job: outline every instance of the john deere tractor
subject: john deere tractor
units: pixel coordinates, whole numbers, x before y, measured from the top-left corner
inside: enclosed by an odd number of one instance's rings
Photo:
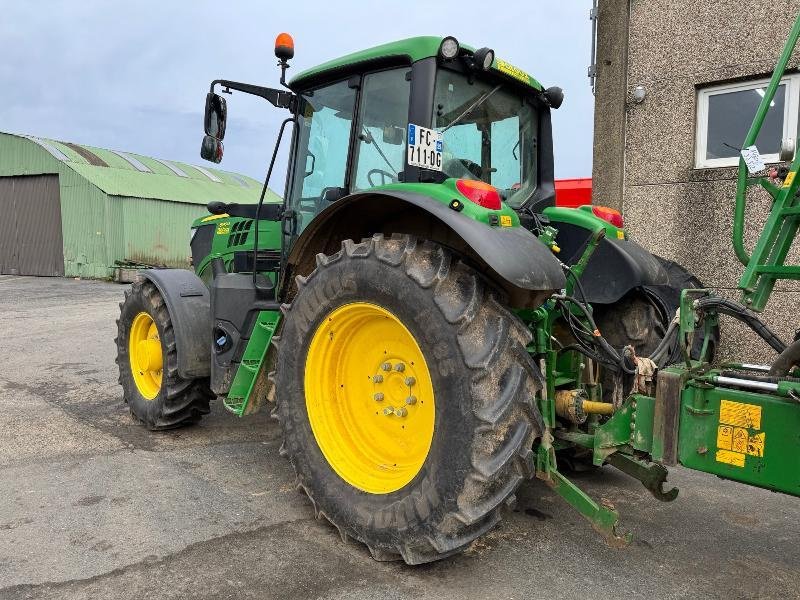
[[[732,375],[708,367],[718,340],[717,313],[734,315],[769,338],[778,352],[787,348],[749,310],[710,295],[684,268],[650,254],[627,236],[620,213],[597,205],[573,209],[554,207],[552,112],[564,97],[485,48],[473,49],[450,37],[417,37],[364,50],[304,71],[285,84],[285,74],[294,53],[291,37],[282,33],[275,42],[284,90],[215,79],[206,98],[203,157],[218,163],[222,157],[228,103],[218,91],[258,95],[285,113],[258,205],[209,203],[209,215],[192,224],[191,247],[194,270],[143,270],[122,303],[118,334],[120,380],[132,414],[152,430],[197,423],[215,397],[240,417],[268,405],[285,434],[282,448],[318,515],[330,521],[343,536],[365,543],[375,559],[424,563],[459,552],[495,525],[523,480],[536,477],[547,483],[612,540],[620,542],[614,508],[595,502],[566,477],[567,468],[609,464],[638,479],[660,500],[672,500],[678,491],[663,489],[668,465],[679,462],[727,477],[798,494],[798,471],[763,468],[772,438],[796,453],[797,410],[790,412],[794,359],[784,354],[782,372]],[[282,203],[263,202],[283,138],[289,137],[289,164]],[[775,422],[766,445],[744,453],[731,440],[743,430],[748,438]],[[793,215],[796,162],[786,172],[784,207]],[[784,255],[772,255],[771,270],[756,271],[748,289],[756,289],[759,274],[779,275]],[[778,403],[782,421],[771,421],[766,407]],[[717,439],[722,425],[732,430]],[[762,294],[752,306],[763,309]]]

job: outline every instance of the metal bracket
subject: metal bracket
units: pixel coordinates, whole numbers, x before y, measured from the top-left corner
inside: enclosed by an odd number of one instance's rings
[[[638,460],[630,456],[619,453],[615,453],[607,457],[607,462],[621,471],[640,481],[651,493],[657,500],[664,502],[669,502],[675,500],[678,494],[678,488],[673,488],[668,491],[664,491],[663,486],[666,482],[668,471],[664,466],[656,463],[646,463]]]

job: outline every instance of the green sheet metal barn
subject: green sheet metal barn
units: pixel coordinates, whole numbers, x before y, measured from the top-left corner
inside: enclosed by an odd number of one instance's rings
[[[251,178],[229,172],[133,154],[29,136],[0,133],[0,274],[97,277],[112,277],[117,261],[176,267],[188,267],[190,223],[206,213],[205,204],[212,200],[242,203],[256,203],[260,194],[262,184]],[[279,201],[271,191],[265,201]]]

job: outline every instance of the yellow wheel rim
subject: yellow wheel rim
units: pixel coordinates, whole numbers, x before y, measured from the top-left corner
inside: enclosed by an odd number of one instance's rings
[[[129,356],[132,375],[138,391],[146,400],[152,400],[157,396],[161,388],[163,363],[163,357],[161,343],[156,325],[150,314],[141,311],[133,320],[129,338]]]
[[[314,333],[306,359],[304,383],[307,411],[314,436],[323,454],[334,471],[349,484],[367,493],[384,494],[399,490],[413,480],[425,463],[433,439],[435,415],[433,386],[426,361],[414,337],[395,315],[381,307],[368,303],[354,303],[345,305],[331,312]]]

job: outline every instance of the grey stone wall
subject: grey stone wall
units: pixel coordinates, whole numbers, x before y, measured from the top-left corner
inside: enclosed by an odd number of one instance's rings
[[[736,174],[736,168],[694,169],[695,125],[697,88],[709,84],[743,80],[770,74],[800,6],[800,1],[753,0],[747,4],[737,0],[696,1],[684,0],[630,0],[626,40],[619,39],[620,25],[614,18],[599,23],[599,63],[616,57],[623,46],[627,53],[624,96],[614,91],[620,83],[617,74],[599,71],[595,123],[623,119],[625,145],[621,162],[615,139],[608,135],[608,124],[596,129],[594,142],[595,174],[600,178],[594,202],[613,205],[604,195],[615,188],[608,182],[621,181],[621,201],[627,227],[633,236],[651,251],[684,264],[710,287],[721,288],[729,298],[740,300],[735,287],[743,269],[733,253],[731,240]],[[787,340],[800,325],[800,286],[795,282],[778,284],[763,319]],[[736,358],[768,361],[773,354],[757,337],[724,319],[722,359]],[[747,244],[752,247],[770,206],[768,194],[755,188],[749,196]],[[634,103],[631,91],[641,84],[648,94],[641,104]],[[609,6],[620,4],[617,0],[600,0]],[[800,264],[800,253],[794,252],[794,264]],[[796,68],[800,63],[796,54],[792,64]]]
[[[596,140],[603,140],[603,152],[594,151],[593,170],[593,193],[599,203],[622,210],[625,133],[625,104],[627,89],[628,0],[600,0],[598,8],[598,33],[602,32],[597,41],[594,135]]]

